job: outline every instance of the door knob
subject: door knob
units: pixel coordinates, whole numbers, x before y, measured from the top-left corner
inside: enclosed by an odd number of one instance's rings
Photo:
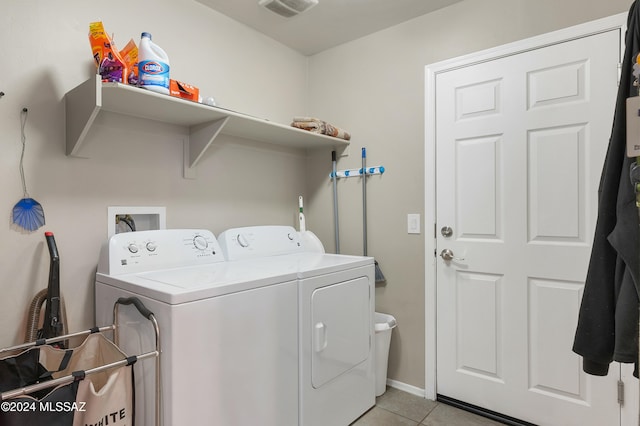
[[[453,252],[449,249],[443,249],[440,254],[441,257],[446,261],[452,261],[450,260],[458,261],[462,261],[465,259],[463,258],[459,258],[455,257]]]

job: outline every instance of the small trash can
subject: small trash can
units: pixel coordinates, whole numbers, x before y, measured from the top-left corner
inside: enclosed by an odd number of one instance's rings
[[[396,327],[396,320],[393,316],[383,313],[375,312],[375,369],[376,397],[385,393],[387,376],[388,360],[392,329]]]

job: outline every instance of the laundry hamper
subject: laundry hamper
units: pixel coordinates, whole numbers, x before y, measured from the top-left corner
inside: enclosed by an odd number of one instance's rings
[[[159,329],[153,314],[136,298],[121,298],[114,304],[114,324],[54,338],[41,340],[0,350],[0,353],[23,351],[0,360],[0,390],[3,394],[0,409],[0,426],[82,426],[116,424],[120,426],[134,426],[135,393],[133,375],[133,364],[141,359],[156,358],[156,371],[159,375],[160,351]],[[156,350],[133,356],[128,356],[103,334],[114,329],[116,338],[118,331],[118,305],[134,304],[140,313],[150,320],[156,333]],[[54,343],[83,335],[87,336],[81,345],[71,349],[61,349],[54,347]],[[156,389],[156,413],[160,412],[161,397],[158,378]],[[156,416],[156,424],[160,425],[160,416]]]
[[[389,351],[392,331],[397,325],[396,319],[392,315],[376,312],[375,313],[375,324],[376,364],[376,397],[380,396],[385,393],[386,389]]]

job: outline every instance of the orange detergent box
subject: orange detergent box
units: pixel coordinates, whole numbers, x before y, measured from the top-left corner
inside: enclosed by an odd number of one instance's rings
[[[199,98],[199,89],[195,86],[172,79],[170,79],[170,95],[176,97],[193,101],[198,102]]]

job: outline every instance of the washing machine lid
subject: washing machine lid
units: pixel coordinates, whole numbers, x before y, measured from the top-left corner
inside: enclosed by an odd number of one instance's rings
[[[222,262],[217,264],[193,266],[180,268],[175,268],[113,276],[97,273],[97,281],[106,284],[163,302],[174,305],[253,289],[296,280],[297,276],[293,271],[287,273],[270,265],[253,265],[246,262]]]

